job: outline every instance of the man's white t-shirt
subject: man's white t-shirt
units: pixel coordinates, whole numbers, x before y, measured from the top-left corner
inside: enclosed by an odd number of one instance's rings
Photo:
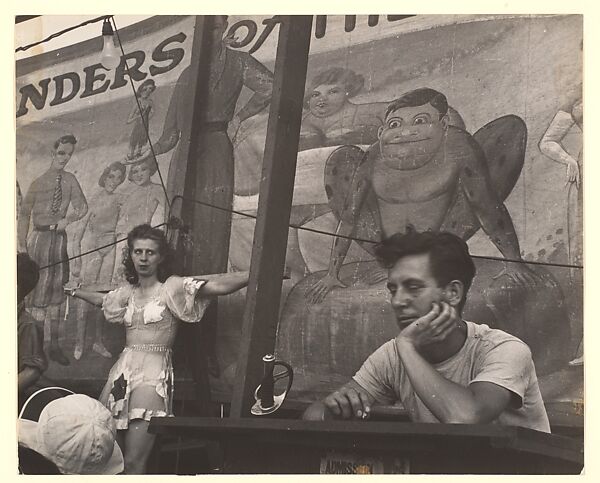
[[[474,382],[490,382],[505,388],[514,394],[511,403],[494,422],[499,424],[525,427],[550,433],[549,422],[540,392],[534,365],[529,347],[521,340],[503,331],[467,321],[467,338],[462,348],[451,357],[433,366],[443,377],[465,387]],[[420,399],[414,390],[396,349],[395,338],[380,346],[365,362],[353,378],[362,387],[380,404],[393,404],[400,401],[414,422],[440,422],[429,410]]]

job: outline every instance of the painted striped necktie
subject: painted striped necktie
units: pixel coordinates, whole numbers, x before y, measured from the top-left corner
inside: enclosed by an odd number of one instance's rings
[[[56,183],[53,195],[51,206],[51,214],[58,214],[60,210],[62,202],[62,185],[61,187],[62,174],[58,173],[56,177]]]

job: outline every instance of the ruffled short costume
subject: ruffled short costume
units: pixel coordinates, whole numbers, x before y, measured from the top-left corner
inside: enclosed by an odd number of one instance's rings
[[[106,294],[102,307],[107,322],[124,324],[126,332],[126,346],[111,369],[107,380],[99,399],[112,413],[117,429],[127,429],[130,421],[136,419],[150,420],[153,416],[172,416],[174,379],[172,361],[172,345],[175,338],[178,320],[191,323],[199,322],[211,300],[207,297],[196,296],[197,292],[207,282],[189,277],[184,278],[172,276],[161,285],[156,295],[143,306],[138,306],[135,301],[136,286],[128,284]]]

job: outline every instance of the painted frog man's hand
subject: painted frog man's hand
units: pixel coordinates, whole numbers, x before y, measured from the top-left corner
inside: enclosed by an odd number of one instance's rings
[[[344,288],[346,287],[335,275],[326,274],[325,276],[316,282],[306,290],[305,297],[313,304],[317,304],[322,302],[330,291],[336,287],[340,287]]]
[[[527,289],[534,289],[542,286],[553,287],[556,283],[551,277],[538,274],[530,268],[525,263],[507,262],[503,270],[492,278],[495,280],[505,275],[506,276],[519,287]]]

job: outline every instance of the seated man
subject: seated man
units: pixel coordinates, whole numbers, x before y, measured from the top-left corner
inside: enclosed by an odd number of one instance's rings
[[[396,234],[380,243],[375,250],[378,260],[388,271],[387,286],[400,331],[396,338],[385,343],[369,356],[352,380],[320,402],[312,403],[302,417],[309,420],[367,418],[374,403],[389,404],[401,402],[414,422],[471,423],[497,423],[531,428],[550,433],[549,423],[540,392],[530,350],[524,342],[500,330],[463,320],[461,316],[467,293],[476,271],[465,241],[450,233],[429,231],[420,233],[410,229],[406,234]]]

